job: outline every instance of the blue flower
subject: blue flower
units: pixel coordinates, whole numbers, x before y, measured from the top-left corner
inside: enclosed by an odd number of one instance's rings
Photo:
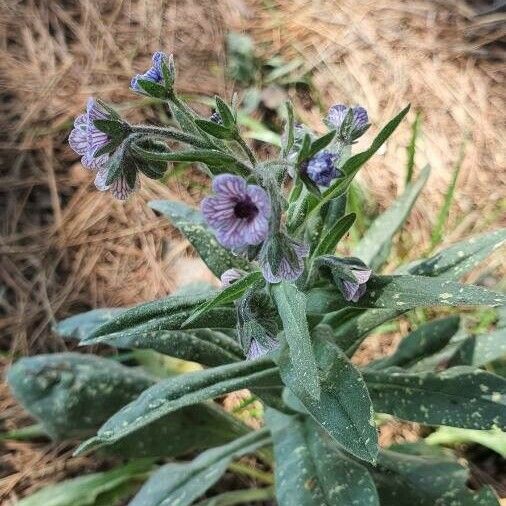
[[[233,268],[232,268],[223,272],[220,277],[221,285],[224,289],[225,288],[231,285],[236,281],[242,278],[244,274],[243,272],[237,269]]]
[[[337,160],[337,155],[327,151],[321,151],[307,161],[302,166],[302,170],[306,172],[309,177],[316,185],[328,187],[333,179],[342,173],[336,169],[335,164]]]
[[[87,103],[86,113],[79,115],[74,122],[74,127],[69,136],[69,145],[76,153],[82,156],[81,161],[83,166],[91,170],[98,170],[106,164],[110,156],[106,154],[95,157],[95,153],[110,141],[109,136],[94,126],[94,121],[98,119],[109,119],[109,113],[94,99],[90,97]]]
[[[279,342],[268,335],[266,333],[261,341],[258,339],[252,338],[249,345],[248,349],[245,353],[248,360],[253,360],[260,357],[265,355],[279,346]]]
[[[300,277],[304,270],[304,258],[308,256],[310,250],[309,246],[293,239],[281,233],[274,235],[265,241],[259,254],[259,263],[264,279],[270,283],[278,283],[282,281],[295,281]]]
[[[339,136],[344,142],[351,143],[362,135],[369,127],[367,110],[361,106],[351,107],[341,104],[336,104],[329,109],[327,120],[329,126],[337,130]],[[345,121],[350,110],[353,111],[349,122]]]
[[[152,65],[146,72],[142,74],[138,74],[132,78],[130,87],[133,90],[140,93],[145,93],[138,83],[138,79],[151,81],[160,85],[163,81],[162,64],[163,61],[168,59],[166,54],[158,51],[153,54],[152,59]]]
[[[217,239],[220,244],[231,249],[241,249],[251,245],[258,245],[265,239],[268,233],[271,210],[270,198],[265,190],[256,185],[248,185],[243,178],[229,174],[222,174],[213,179],[213,190],[215,195],[204,198],[201,205],[201,209],[204,217],[209,226],[214,230]]]

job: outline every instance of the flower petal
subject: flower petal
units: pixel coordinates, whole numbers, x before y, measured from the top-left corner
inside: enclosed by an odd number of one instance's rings
[[[258,209],[260,214],[269,219],[271,212],[271,204],[269,196],[264,189],[257,185],[247,185],[247,193],[251,199]]]
[[[136,183],[134,187],[130,187],[128,183],[125,175],[122,175],[112,183],[110,187],[110,192],[116,199],[121,200],[125,200],[130,197],[132,193],[138,189],[140,185],[139,178],[136,178]]]
[[[214,178],[212,187],[215,193],[221,193],[228,196],[233,197],[243,197],[247,192],[247,185],[245,180],[241,177],[229,174],[221,174]]]
[[[69,144],[71,148],[75,152],[80,155],[85,155],[87,148],[87,134],[85,129],[80,126],[76,126],[71,132],[68,139]]]

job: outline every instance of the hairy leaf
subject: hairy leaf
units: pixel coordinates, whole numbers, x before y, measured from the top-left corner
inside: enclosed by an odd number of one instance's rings
[[[336,448],[334,443],[307,417],[299,417],[289,416],[269,410],[266,418],[267,424],[272,433],[276,463],[276,496],[279,506],[311,506],[360,504],[379,505],[377,493],[371,477],[367,469],[347,457]]]
[[[95,330],[105,323],[114,319],[119,315],[126,311],[126,309],[120,308],[102,308],[92,310],[72,316],[58,322],[55,327],[56,333],[62,337],[69,339],[73,339],[82,340],[93,334]]]
[[[312,255],[313,258],[326,254],[334,252],[338,243],[344,236],[352,226],[355,221],[356,216],[355,213],[350,213],[341,218],[325,233],[316,247]]]
[[[279,380],[277,369],[271,361],[266,359],[241,362],[178,376],[159,382],[143,392],[139,397],[112,416],[99,430],[96,437],[90,439],[81,446],[77,451],[83,451],[89,448],[112,443],[178,409],[220,396],[233,391],[248,387],[259,387],[276,385]]]
[[[311,343],[306,317],[306,296],[296,288],[293,284],[282,282],[271,286],[271,290],[283,324],[284,334],[288,344],[290,354],[290,358],[299,387],[304,390],[314,399],[318,400],[320,396],[320,389],[317,366]]]
[[[185,463],[168,463],[155,472],[131,502],[129,506],[189,506],[209,488],[216,483],[225,472],[233,459],[255,451],[271,442],[268,431],[264,430],[253,432],[231,442],[226,445],[208,450],[191,462]]]
[[[319,335],[321,329],[315,330],[314,349],[320,376],[321,394],[319,402],[315,400],[307,394],[305,389],[300,386],[295,368],[286,349],[281,351],[279,359],[280,374],[284,382],[301,402],[308,412],[319,424],[326,431],[347,451],[359,458],[371,462],[375,461],[378,449],[377,436],[372,405],[365,383],[360,373],[349,361],[339,348]]]
[[[364,371],[364,377],[376,411],[391,414],[402,419],[419,422],[428,425],[444,425],[475,429],[488,429],[495,425],[503,429],[506,428],[506,379],[486,372],[465,367],[455,367],[437,374],[430,372],[416,374],[396,369],[377,371]]]

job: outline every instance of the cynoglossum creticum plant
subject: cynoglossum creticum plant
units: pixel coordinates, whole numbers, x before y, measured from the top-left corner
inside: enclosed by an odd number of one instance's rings
[[[464,333],[457,314],[425,323],[406,336],[394,354],[358,368],[349,361],[371,330],[414,309],[435,306],[504,305],[504,295],[458,281],[504,241],[506,230],[491,232],[446,248],[430,258],[416,260],[389,274],[381,274],[395,234],[401,227],[430,175],[428,166],[384,214],[378,217],[348,258],[335,255],[340,242],[353,225],[355,216],[346,212],[347,191],[355,175],[391,135],[408,111],[407,107],[380,130],[367,150],[351,155],[353,143],[370,126],[364,108],[333,105],[325,119],[330,131],[321,136],[296,123],[289,103],[282,148],[277,159],[259,162],[239,133],[236,107],[216,97],[216,113],[203,119],[176,95],[173,58],[156,52],[151,69],[133,79],[131,89],[166,102],[179,129],[129,124],[103,103],[90,99],[86,114],[78,118],[69,141],[88,168],[96,172],[97,187],[123,199],[139,185],[140,173],[156,179],[164,172],[167,161],[194,161],[212,178],[212,189],[198,210],[178,202],[156,201],[149,205],[166,216],[185,235],[214,274],[221,278],[222,288],[191,286],[171,296],[127,309],[95,310],[60,322],[58,332],[85,345],[101,343],[126,351],[147,350],[201,364],[203,369],[158,380],[100,357],[66,354],[23,359],[12,367],[8,378],[15,395],[54,438],[99,430],[77,449],[77,453],[99,449],[133,457],[177,457],[193,449],[206,450],[190,462],[170,462],[156,469],[130,504],[137,506],[188,505],[196,501],[218,480],[235,459],[252,452],[270,466],[274,455],[275,489],[246,490],[198,504],[232,504],[275,497],[279,505],[431,505],[499,504],[491,488],[472,491],[466,487],[467,471],[453,457],[416,446],[385,450],[379,448],[374,413],[384,413],[430,426],[451,426],[472,429],[506,428],[506,378],[487,372],[482,366],[504,355],[504,344]],[[245,387],[264,403],[266,427],[253,432],[211,401]]]

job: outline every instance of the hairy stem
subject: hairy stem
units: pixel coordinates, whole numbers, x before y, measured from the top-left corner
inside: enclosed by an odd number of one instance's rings
[[[206,139],[200,138],[192,134],[185,133],[179,130],[148,125],[136,125],[132,127],[134,132],[140,133],[153,134],[158,136],[170,138],[183,143],[206,149],[214,147]]]
[[[238,134],[237,134],[235,138],[235,139],[244,151],[253,165],[254,166],[256,165],[257,161],[254,154],[242,137]]]
[[[274,478],[272,473],[262,471],[248,465],[238,462],[234,462],[229,465],[229,470],[236,473],[248,476],[254,479],[264,483],[272,485],[274,482]]]

